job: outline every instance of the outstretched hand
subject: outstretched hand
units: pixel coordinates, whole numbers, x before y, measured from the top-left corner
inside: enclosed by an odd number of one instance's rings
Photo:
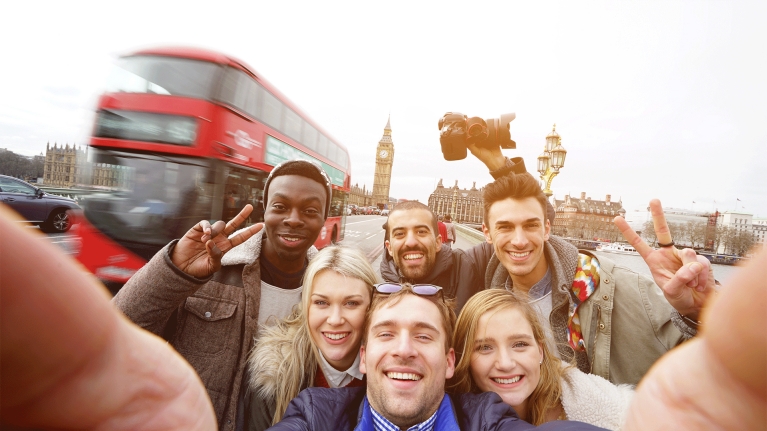
[[[233,219],[226,224],[222,221],[218,221],[212,225],[206,220],[201,221],[187,232],[178,242],[172,252],[171,259],[174,265],[186,273],[194,277],[201,278],[208,277],[220,269],[222,256],[233,248],[241,244],[264,228],[262,223],[255,224],[247,228],[230,238],[229,237],[247,218],[253,210],[252,205],[248,204]]]
[[[648,265],[655,282],[661,289],[669,303],[681,314],[693,320],[699,320],[699,314],[709,296],[716,292],[715,280],[711,264],[705,257],[697,255],[692,249],[684,249],[680,250],[673,246],[662,247],[654,249],[638,236],[634,230],[630,227],[623,217],[617,216],[613,221],[625,238],[639,253]],[[653,219],[654,228],[659,244],[672,244],[672,238],[659,200],[653,199],[650,203],[650,208]]]
[[[479,146],[475,144],[468,144],[467,147],[470,151],[470,152],[487,166],[489,171],[495,171],[505,166],[506,160],[501,151],[501,147],[497,145],[491,148],[488,148],[484,146]]]

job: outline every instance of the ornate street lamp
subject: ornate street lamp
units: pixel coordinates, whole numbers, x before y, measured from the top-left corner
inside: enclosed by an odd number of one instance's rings
[[[543,192],[548,197],[552,196],[553,192],[550,188],[551,183],[554,177],[558,174],[560,169],[564,167],[566,155],[567,152],[561,144],[561,138],[556,131],[556,125],[554,124],[553,129],[546,138],[546,142],[543,153],[537,158],[538,162],[537,166],[543,186]]]

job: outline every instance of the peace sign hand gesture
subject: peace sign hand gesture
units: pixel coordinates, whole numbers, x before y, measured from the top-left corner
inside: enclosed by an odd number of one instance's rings
[[[653,219],[654,228],[659,245],[669,244],[658,249],[654,249],[638,236],[630,227],[623,217],[615,217],[614,222],[625,238],[639,253],[648,265],[656,284],[660,287],[669,303],[681,314],[693,320],[699,320],[700,312],[709,296],[716,292],[715,280],[711,264],[705,257],[697,255],[694,250],[688,248],[680,250],[673,246],[672,238],[659,200],[653,199],[650,203],[650,208]]]
[[[241,244],[257,233],[263,228],[263,224],[259,223],[249,227],[230,239],[229,237],[237,228],[249,216],[253,209],[252,205],[247,204],[238,215],[226,224],[220,220],[212,225],[206,220],[201,221],[187,232],[179,241],[174,248],[170,257],[174,265],[185,273],[197,278],[206,278],[220,269],[222,256],[236,246]]]

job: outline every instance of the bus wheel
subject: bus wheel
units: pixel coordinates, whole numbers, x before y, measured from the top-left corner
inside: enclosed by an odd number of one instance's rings
[[[338,240],[338,238],[337,227],[334,226],[332,233],[331,239],[331,243],[333,244],[337,244]]]

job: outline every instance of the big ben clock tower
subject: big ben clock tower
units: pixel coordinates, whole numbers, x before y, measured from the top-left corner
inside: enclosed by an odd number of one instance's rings
[[[391,137],[390,118],[389,118],[385,127],[383,135],[377,146],[376,155],[376,162],[374,179],[372,196],[373,204],[380,207],[389,203],[389,195],[394,151],[393,142]]]

